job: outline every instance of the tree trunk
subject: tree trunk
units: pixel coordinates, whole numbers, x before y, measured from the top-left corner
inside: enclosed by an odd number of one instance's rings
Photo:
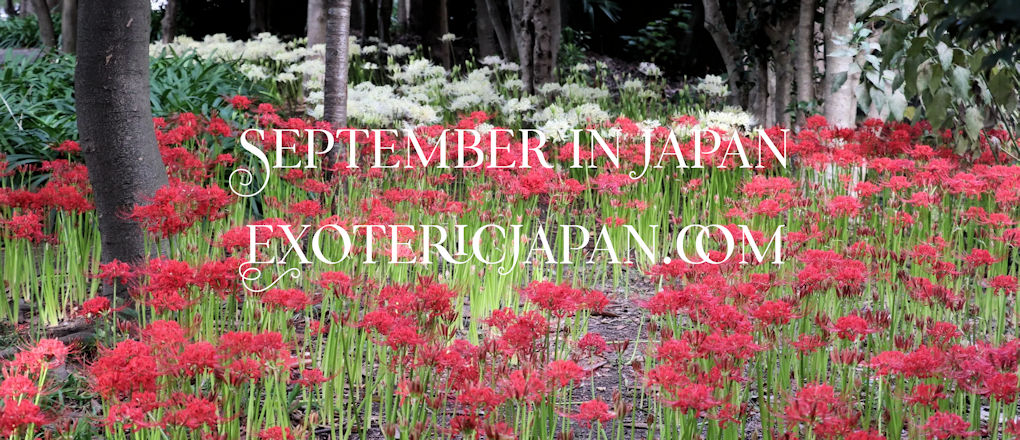
[[[508,34],[504,22],[504,18],[503,11],[509,8],[499,0],[483,0],[487,11],[489,20],[496,38],[501,54],[504,59],[514,60],[517,59],[516,45],[514,42],[516,36]]]
[[[840,55],[839,52],[845,52],[848,48],[845,42],[849,39],[852,24],[855,19],[852,0],[828,0],[825,12],[826,16],[826,25],[830,26],[826,31],[826,63],[825,82],[827,86],[823,93],[826,98],[824,106],[824,114],[829,124],[836,127],[851,127],[855,125],[856,120],[855,75],[848,75],[853,60],[852,56]]]
[[[397,22],[398,26],[401,31],[408,31],[409,11],[409,4],[408,0],[397,0]]]
[[[75,53],[77,36],[77,0],[63,0],[61,18],[61,51],[70,55]]]
[[[425,11],[421,18],[422,22],[419,22],[426,45],[430,48],[432,56],[440,61],[441,64],[448,69],[452,66],[452,62],[450,48],[450,43],[442,42],[441,37],[449,32],[447,0],[423,0],[421,10]],[[411,15],[417,15],[413,10]]]
[[[785,126],[789,126],[790,119],[788,111],[793,82],[793,74],[791,67],[793,56],[790,51],[791,43],[794,33],[797,16],[791,15],[786,17],[781,17],[776,21],[766,26],[766,32],[769,36],[774,75],[774,92],[773,96],[774,116],[773,122]]]
[[[18,13],[17,9],[15,9],[14,5],[13,0],[6,0],[5,5],[5,12],[8,17],[14,17],[18,15]]]
[[[131,264],[138,264],[146,258],[143,232],[139,224],[123,215],[135,205],[147,203],[158,188],[167,183],[167,173],[158,149],[153,127],[150,103],[149,69],[150,3],[146,0],[108,0],[101,8],[87,2],[79,2],[77,56],[75,75],[75,102],[80,142],[95,200],[96,212],[101,239],[102,261],[118,260]]]
[[[795,36],[795,57],[794,66],[796,86],[797,108],[801,110],[805,106],[813,106],[815,101],[814,92],[814,28],[815,0],[801,0]],[[797,124],[802,126],[807,115],[805,111],[797,110]]]
[[[497,44],[493,28],[492,21],[490,20],[485,0],[475,0],[476,16],[476,27],[479,56],[484,57],[498,54]]]
[[[377,23],[378,33],[379,39],[383,42],[388,43],[390,39],[390,30],[392,21],[393,9],[393,0],[378,0],[379,2],[378,6]]]
[[[306,28],[308,41],[306,46],[310,47],[317,44],[325,44],[327,40],[326,27],[326,13],[324,3],[325,0],[308,0]]]
[[[326,67],[324,85],[324,117],[335,129],[344,128],[347,124],[347,96],[350,20],[351,0],[326,0],[327,10],[327,36],[325,60]],[[335,153],[330,152],[331,156],[335,157]]]
[[[253,36],[268,30],[268,0],[248,0],[249,6],[249,33]]]
[[[360,6],[361,14],[358,26],[361,33],[362,37],[366,39],[377,35],[377,26],[378,0],[358,0]]]
[[[179,0],[167,0],[163,16],[160,24],[161,26],[161,40],[165,43],[171,43],[176,35],[176,18],[179,5]]]
[[[559,0],[510,0],[511,14],[513,20],[521,71],[521,79],[527,92],[532,93],[542,84],[556,81],[555,71],[560,39],[561,22]]]
[[[738,95],[739,78],[742,72],[738,63],[739,59],[738,51],[733,42],[718,0],[703,0],[704,14],[704,26],[710,35],[718,50],[726,68],[728,85],[731,92],[731,104]],[[741,102],[739,104],[746,106],[747,103]]]
[[[33,10],[37,18],[41,45],[46,49],[51,49],[56,47],[56,38],[54,26],[46,0],[31,0],[33,2]]]

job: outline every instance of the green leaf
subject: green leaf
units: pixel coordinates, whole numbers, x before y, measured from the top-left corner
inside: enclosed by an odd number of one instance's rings
[[[930,103],[925,103],[925,116],[935,129],[942,129],[947,117],[947,113],[951,98],[947,90],[943,89],[934,95]]]
[[[888,102],[890,113],[893,119],[897,121],[903,120],[905,111],[907,104],[907,99],[902,91],[896,91],[889,97]]]
[[[1004,105],[1007,101],[1010,95],[1015,94],[1009,76],[1005,69],[998,69],[993,72],[989,81],[988,82],[988,87],[994,101],[998,105]]]
[[[965,130],[969,138],[973,140],[977,139],[984,124],[984,118],[981,112],[976,107],[971,107],[966,110],[964,117]]]
[[[846,81],[847,80],[848,72],[844,71],[844,72],[835,73],[831,88],[830,93],[834,93],[839,90]]]
[[[949,80],[957,96],[964,99],[968,97],[970,93],[970,84],[971,74],[969,70],[960,66],[955,66],[951,69]]]

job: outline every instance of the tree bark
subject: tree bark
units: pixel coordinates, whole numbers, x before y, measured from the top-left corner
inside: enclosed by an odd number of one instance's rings
[[[398,26],[402,31],[406,31],[408,29],[409,13],[409,4],[408,0],[397,0],[397,22]]]
[[[62,6],[61,37],[61,51],[68,54],[74,54],[76,49],[77,31],[77,0],[63,0]]]
[[[559,0],[510,0],[511,14],[513,19],[522,81],[527,92],[532,93],[542,84],[556,81],[555,71],[560,40],[561,22]]]
[[[492,22],[489,16],[485,0],[475,0],[476,16],[476,29],[479,55],[484,57],[498,54],[498,49]]]
[[[249,8],[249,34],[253,36],[268,30],[268,19],[267,15],[268,7],[268,0],[248,0]]]
[[[704,14],[704,25],[716,46],[724,63],[727,73],[727,81],[732,97],[738,96],[739,77],[741,76],[741,70],[738,64],[738,51],[733,42],[718,0],[703,0]]]
[[[814,91],[814,18],[816,5],[814,0],[801,0],[799,9],[795,40],[795,57],[794,66],[796,86],[797,108],[802,109],[804,105],[812,106],[815,100]],[[806,111],[798,110],[797,115],[797,124],[802,126],[807,115]]]
[[[448,69],[452,66],[452,62],[450,48],[450,44],[442,41],[441,37],[449,32],[447,0],[423,0],[421,9],[425,12],[421,17],[422,21],[418,23],[422,29],[424,38],[427,45],[430,49],[433,57],[439,60],[442,65]],[[412,10],[412,16],[416,14]]]
[[[171,43],[176,35],[176,21],[177,11],[179,7],[179,0],[167,0],[163,16],[160,23],[161,31],[161,40],[165,43]]]
[[[773,97],[774,113],[773,123],[789,126],[790,116],[787,110],[789,106],[793,83],[793,72],[791,68],[793,56],[791,52],[791,40],[794,36],[795,26],[799,17],[791,14],[789,16],[781,17],[766,26],[766,32],[769,36],[775,84]]]
[[[46,0],[31,0],[33,2],[33,11],[37,18],[40,37],[40,42],[44,49],[51,49],[56,47],[56,38],[54,26]]]
[[[517,60],[516,44],[514,42],[516,36],[508,34],[504,21],[504,16],[503,11],[509,9],[499,0],[484,0],[485,7],[502,56],[504,59]]]
[[[79,2],[77,56],[75,75],[75,102],[80,143],[93,191],[101,239],[102,261],[118,260],[131,264],[138,264],[146,258],[144,235],[140,225],[123,215],[135,205],[147,203],[158,188],[167,183],[167,173],[158,149],[153,127],[150,103],[149,69],[150,5],[148,0],[108,0],[102,8],[87,2]]]
[[[327,33],[324,90],[324,117],[335,129],[344,128],[347,124],[347,93],[351,0],[326,0],[327,10]],[[336,157],[332,151],[330,155]]]
[[[361,16],[360,15],[359,27],[362,37],[367,39],[368,37],[377,35],[377,23],[378,4],[379,0],[358,0],[360,4]]]
[[[827,0],[825,13],[827,26],[825,46],[826,50],[825,89],[823,93],[826,97],[824,105],[824,114],[829,124],[836,127],[851,127],[855,125],[856,117],[855,79],[849,72],[854,57],[838,54],[847,50],[846,41],[850,38],[851,25],[855,19],[852,0]]]
[[[378,36],[381,41],[387,43],[390,41],[390,30],[392,21],[393,7],[392,0],[379,0],[378,8],[377,21]]]
[[[15,9],[14,5],[13,0],[6,0],[5,5],[5,11],[7,16],[10,17],[14,17],[18,15],[18,13],[17,9]]]
[[[324,3],[325,0],[308,0],[306,28],[308,41],[306,46],[310,47],[317,44],[325,44],[327,40],[326,26],[326,13]]]

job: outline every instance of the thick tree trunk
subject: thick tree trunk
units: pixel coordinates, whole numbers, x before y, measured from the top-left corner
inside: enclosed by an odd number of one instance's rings
[[[483,57],[487,56],[496,55],[498,52],[497,44],[491,19],[489,17],[488,11],[485,0],[475,0],[476,16],[476,27],[479,55]]]
[[[327,10],[327,33],[324,88],[324,117],[335,129],[344,128],[347,124],[347,96],[350,20],[351,0],[326,0]],[[331,151],[330,156],[336,157]]]
[[[308,4],[306,25],[307,37],[308,41],[306,46],[310,47],[317,44],[325,44],[327,40],[326,26],[326,12],[324,4],[324,0],[309,0]]]
[[[511,14],[514,24],[521,75],[526,91],[533,93],[540,84],[556,81],[555,73],[561,30],[561,22],[559,0],[510,0]]]
[[[509,8],[499,0],[483,0],[487,13],[501,53],[504,59],[517,59],[516,45],[514,35],[508,34],[504,21],[504,16],[503,12]]]
[[[802,108],[802,105],[811,105],[815,102],[814,91],[814,30],[815,0],[801,0],[795,36],[795,57],[794,66],[798,109]],[[797,124],[802,125],[807,115],[802,111],[797,111]]]
[[[77,0],[63,0],[61,18],[61,51],[68,54],[74,54],[76,49],[77,31]]]
[[[397,25],[401,31],[405,31],[408,29],[409,13],[409,4],[408,0],[397,0]]]
[[[534,88],[546,83],[556,82],[556,69],[558,61],[558,52],[560,44],[562,25],[562,18],[560,12],[560,0],[535,0],[536,5],[534,10],[535,15],[532,21],[535,33],[534,39],[533,60],[534,73],[532,81]]]
[[[377,22],[378,4],[379,0],[358,0],[360,6],[361,14],[359,22],[359,29],[363,38],[377,36]]]
[[[856,84],[855,75],[848,75],[853,60],[852,56],[842,55],[838,52],[845,52],[848,48],[845,42],[849,39],[852,24],[855,19],[852,0],[828,0],[826,6],[826,25],[831,27],[826,32],[827,38],[825,43],[826,51],[826,63],[825,82],[827,86],[823,93],[826,97],[824,107],[824,113],[829,124],[838,127],[850,127],[855,125],[857,104],[854,94]]]
[[[17,16],[18,12],[15,8],[14,5],[13,0],[6,0],[5,5],[5,12],[8,17],[13,17]]]
[[[789,106],[792,91],[793,81],[791,42],[794,33],[797,16],[791,15],[767,26],[766,31],[769,36],[774,76],[774,92],[773,96],[774,116],[773,122],[785,126],[789,126],[790,118],[787,110]]]
[[[43,47],[47,49],[51,49],[56,47],[56,36],[54,26],[46,0],[29,0],[34,2],[32,8],[37,18],[40,37],[40,41]]]
[[[167,0],[163,16],[161,20],[161,40],[165,43],[171,43],[176,36],[176,18],[180,0]]]
[[[450,44],[442,41],[441,37],[449,32],[449,16],[447,6],[447,0],[423,0],[421,6],[421,10],[424,11],[421,18],[423,22],[417,23],[424,32],[421,33],[424,37],[426,44],[430,48],[432,56],[440,61],[441,64],[448,69],[451,67],[452,63],[450,48]],[[417,16],[416,12],[412,11],[412,16]]]
[[[377,26],[379,39],[383,42],[389,43],[390,39],[390,30],[392,22],[393,8],[393,0],[379,0],[377,19]]]
[[[704,26],[711,37],[724,63],[727,73],[727,80],[731,95],[731,102],[738,96],[740,71],[738,51],[733,42],[718,0],[703,0],[704,14]],[[743,101],[738,104],[747,105]]]
[[[249,33],[253,36],[268,30],[268,4],[269,0],[248,0],[249,8]]]
[[[123,215],[135,205],[147,203],[158,188],[167,183],[167,174],[158,149],[152,122],[150,103],[149,72],[150,3],[146,0],[108,0],[102,8],[88,2],[79,2],[77,56],[75,75],[75,101],[79,138],[93,191],[101,239],[102,261],[107,262],[116,259],[133,265],[142,262],[146,257],[143,232],[139,224]]]

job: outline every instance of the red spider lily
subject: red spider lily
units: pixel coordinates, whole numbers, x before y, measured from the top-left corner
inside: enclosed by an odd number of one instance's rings
[[[854,341],[862,340],[868,335],[878,332],[878,329],[872,328],[866,319],[856,315],[849,315],[838,318],[830,330],[836,332],[838,338]]]
[[[71,140],[65,140],[59,144],[59,146],[52,148],[56,151],[69,154],[77,154],[81,152],[81,148],[78,142]]]
[[[125,283],[135,278],[135,274],[130,265],[115,259],[107,263],[101,264],[99,267],[99,278],[109,283],[113,283],[118,282]]]
[[[523,403],[535,403],[541,400],[545,397],[546,389],[538,374],[533,371],[525,369],[525,370],[513,370],[506,379],[501,380],[501,387],[502,391],[508,398],[519,401]]]
[[[941,385],[917,384],[906,398],[906,402],[913,405],[918,405],[925,406],[933,410],[938,409],[938,400],[948,397],[943,391],[944,387]]]
[[[261,430],[258,434],[258,438],[261,440],[294,440],[294,437],[291,433],[291,429],[288,427],[272,427]]]
[[[40,242],[53,239],[43,232],[43,217],[35,212],[29,211],[19,215],[15,215],[8,219],[0,219],[0,225],[4,230],[7,237],[15,239],[24,239],[33,242]]]
[[[173,179],[169,184],[157,190],[151,201],[144,205],[136,205],[129,215],[138,221],[151,233],[164,238],[178,234],[188,229],[201,219],[214,220],[221,218],[225,215],[224,209],[233,199],[222,189],[214,185],[203,187]]]
[[[809,384],[798,391],[796,395],[786,406],[785,420],[790,424],[804,424],[808,426],[818,426],[837,414],[837,407],[842,403],[837,397],[832,386],[825,384]]]
[[[92,298],[82,303],[78,311],[78,315],[90,319],[105,315],[106,313],[110,311],[110,299],[101,296]]]
[[[954,437],[960,438],[977,436],[979,432],[973,431],[969,431],[970,424],[957,414],[953,413],[938,411],[928,419],[922,428],[931,438],[940,439],[948,439]]]
[[[159,374],[157,370],[157,360],[152,354],[152,349],[147,344],[132,340],[126,340],[119,343],[112,349],[102,349],[99,358],[88,368],[92,377],[92,387],[96,392],[105,397],[113,397],[129,395],[134,392],[156,391],[158,388],[156,380]]]
[[[14,374],[4,378],[0,385],[0,399],[12,398],[18,400],[24,398],[32,399],[39,394],[39,390],[37,382],[24,374]]]
[[[1009,404],[1016,400],[1018,391],[1018,379],[1016,374],[1010,373],[995,373],[985,379],[985,386],[988,390],[988,394],[995,399],[1004,403]]]
[[[564,387],[573,382],[576,385],[587,376],[587,372],[574,362],[569,360],[557,360],[549,363],[544,370],[545,377],[549,382],[552,389]]]
[[[245,110],[249,108],[252,103],[249,98],[241,95],[236,95],[229,98],[228,101],[235,109],[241,110]]]
[[[217,402],[199,396],[179,394],[175,394],[169,403],[170,407],[176,409],[171,409],[163,416],[162,423],[166,425],[183,427],[192,430],[200,429],[203,426],[210,429],[215,429],[220,420]]]
[[[572,288],[568,283],[556,284],[550,282],[536,281],[522,289],[522,293],[527,300],[553,316],[560,318],[572,315],[580,310],[601,311],[609,302],[605,295],[599,291]]]
[[[32,346],[17,353],[14,358],[8,364],[12,371],[16,373],[29,373],[37,376],[44,368],[51,370],[58,368],[64,364],[71,350],[62,342],[55,339],[41,339]]]
[[[582,353],[589,355],[600,355],[608,348],[605,340],[599,333],[586,333],[577,341],[577,349]]]
[[[616,413],[609,410],[608,404],[599,399],[595,399],[580,404],[577,413],[568,416],[572,419],[581,422],[583,426],[589,426],[594,422],[605,423],[616,418]]]
[[[30,426],[40,426],[46,423],[48,419],[43,414],[41,409],[34,403],[28,399],[4,398],[2,408],[0,408],[0,436],[9,437],[20,436],[20,432]]]
[[[763,323],[770,325],[784,325],[789,323],[795,316],[789,303],[782,301],[767,301],[753,311],[751,315]]]
[[[311,297],[300,289],[270,289],[262,294],[262,303],[265,304],[270,311],[274,310],[285,309],[295,312],[303,310],[316,302]]]
[[[457,402],[467,407],[475,410],[490,411],[500,406],[505,400],[504,396],[487,386],[471,385],[456,397]]]

